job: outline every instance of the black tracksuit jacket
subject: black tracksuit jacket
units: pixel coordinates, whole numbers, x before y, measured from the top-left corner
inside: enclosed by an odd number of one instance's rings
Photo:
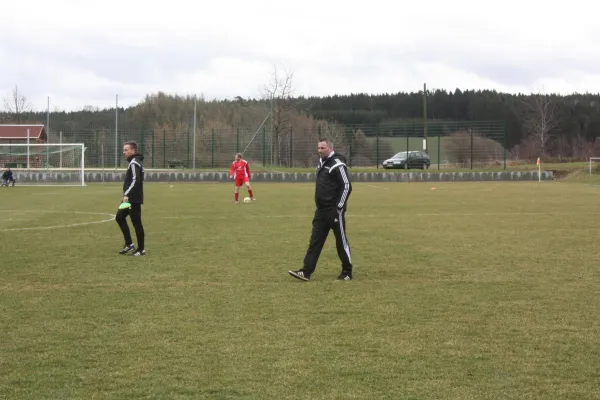
[[[342,155],[335,152],[324,160],[320,160],[319,166],[317,167],[315,197],[315,202],[318,210],[322,210],[331,209],[346,210],[348,200],[352,191],[352,188],[346,163],[346,158]]]
[[[135,154],[127,159],[129,162],[123,186],[123,195],[128,197],[130,203],[136,203],[143,204],[143,187],[144,175],[143,162],[144,156],[140,154]]]

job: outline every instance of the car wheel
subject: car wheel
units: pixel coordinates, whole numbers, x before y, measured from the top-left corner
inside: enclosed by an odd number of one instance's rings
[[[408,169],[408,163],[405,163],[403,166],[404,169]]]
[[[422,169],[426,170],[424,169],[428,169],[428,167],[429,167],[427,163],[423,163],[422,168]]]

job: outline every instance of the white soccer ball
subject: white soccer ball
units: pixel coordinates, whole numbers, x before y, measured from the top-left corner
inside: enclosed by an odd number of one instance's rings
[[[249,203],[251,202],[251,198],[249,197],[245,197],[243,201],[245,202],[243,203]]]

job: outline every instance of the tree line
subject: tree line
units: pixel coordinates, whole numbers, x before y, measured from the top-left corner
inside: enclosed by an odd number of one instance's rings
[[[268,133],[267,144],[269,161],[278,165],[294,164],[290,157],[310,158],[314,152],[309,143],[320,135],[333,137],[339,143],[356,153],[373,143],[365,139],[387,128],[413,122],[419,124],[424,123],[424,101],[427,112],[427,121],[503,121],[506,133],[502,143],[510,152],[512,158],[533,159],[539,156],[564,159],[584,159],[591,156],[600,156],[600,141],[596,140],[600,132],[600,94],[575,94],[562,96],[554,94],[511,94],[488,90],[435,90],[384,94],[355,94],[314,97],[294,96],[292,80],[294,74],[275,70],[270,81],[264,85],[260,98],[237,98],[225,100],[209,100],[187,96],[170,95],[163,93],[149,94],[137,105],[116,110],[87,107],[79,111],[50,112],[50,140],[56,142],[58,131],[73,141],[89,142],[91,137],[110,143],[116,127],[125,136],[153,133],[157,140],[182,142],[194,125],[205,132],[216,130],[221,139],[216,149],[214,143],[209,151],[230,155],[233,141],[238,139],[242,128],[243,145],[259,126]],[[47,113],[32,111],[25,96],[16,88],[4,100],[4,110],[0,115],[0,123],[46,123]],[[264,144],[255,144],[262,147],[262,158],[266,157]],[[364,149],[364,154],[373,153],[373,149]]]
[[[600,94],[575,94],[563,96],[552,94],[511,94],[488,90],[457,90],[453,91],[435,90],[427,92],[427,119],[432,120],[475,121],[505,121],[507,140],[506,146],[510,149],[521,149],[527,152],[549,156],[571,158],[588,158],[598,145],[595,140],[600,134]],[[423,93],[419,92],[371,95],[360,94],[338,95],[307,99],[311,106],[311,115],[318,118],[335,120],[343,124],[365,124],[376,126],[411,119],[423,118]]]

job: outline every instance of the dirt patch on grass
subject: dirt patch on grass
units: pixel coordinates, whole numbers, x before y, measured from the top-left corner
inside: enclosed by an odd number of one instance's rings
[[[571,176],[575,174],[576,175],[580,173],[582,171],[566,170],[552,170],[554,179],[557,180],[561,180],[566,179]]]

